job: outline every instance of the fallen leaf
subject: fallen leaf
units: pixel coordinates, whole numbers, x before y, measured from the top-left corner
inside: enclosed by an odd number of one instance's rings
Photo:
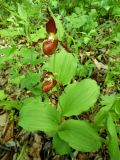
[[[13,138],[13,135],[14,123],[13,121],[10,121],[7,126],[7,128],[3,137],[1,141],[2,144],[4,144],[8,142],[9,140]]]

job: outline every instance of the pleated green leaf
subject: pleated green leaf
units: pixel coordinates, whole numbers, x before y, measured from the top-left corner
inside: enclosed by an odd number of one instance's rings
[[[62,21],[60,20],[60,16],[55,17],[54,15],[54,17],[55,22],[57,29],[57,35],[58,39],[62,41],[63,39],[64,34],[65,32],[64,28],[62,24]]]
[[[64,93],[60,96],[59,103],[60,103],[61,111],[63,116],[67,116],[78,115],[83,112],[88,110],[89,108],[93,106],[97,99],[100,91],[99,87],[95,81],[91,79],[85,79],[80,82],[68,85],[65,89]]]
[[[101,144],[101,139],[96,131],[92,128],[90,124],[84,121],[72,120],[68,120],[66,121],[61,125],[61,129],[59,130],[58,134],[60,137],[62,139],[67,142],[70,146],[76,150],[84,152],[91,152],[96,151],[100,148]]]
[[[64,85],[69,83],[75,74],[77,65],[77,61],[73,55],[69,53],[68,53],[64,50],[63,49],[60,53],[52,55],[49,60],[44,67],[47,70],[53,73],[57,80],[63,84]]]
[[[111,160],[120,160],[120,151],[119,147],[117,134],[114,122],[113,121],[111,114],[109,112],[107,120],[107,128],[109,136],[108,150],[111,158]]]
[[[53,138],[53,148],[55,149],[56,153],[60,155],[69,154],[71,150],[69,145],[67,144],[69,143],[67,143],[58,136],[58,134],[56,134]]]
[[[35,104],[34,106],[33,103],[30,107],[30,105],[22,107],[21,112],[20,110],[20,114],[19,125],[25,129],[25,130],[30,131],[43,131],[47,133],[54,134],[58,129],[60,121],[60,117],[59,112],[56,111],[56,109],[49,105],[44,105],[41,101],[41,105],[39,101],[39,106]]]

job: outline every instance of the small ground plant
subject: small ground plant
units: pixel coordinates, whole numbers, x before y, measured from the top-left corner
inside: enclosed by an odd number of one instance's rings
[[[90,124],[87,122],[82,120],[72,119],[69,117],[79,115],[83,112],[87,111],[96,101],[99,94],[99,87],[96,83],[96,82],[90,79],[85,79],[80,82],[72,84],[70,84],[66,87],[64,92],[59,98],[59,100],[57,109],[56,109],[48,103],[45,104],[39,100],[39,103],[33,104],[34,99],[32,99],[32,104],[27,98],[28,105],[25,103],[20,112],[20,120],[19,125],[29,131],[36,131],[38,130],[43,131],[49,135],[53,137],[53,146],[59,154],[65,154],[70,153],[70,147],[71,147],[77,150],[86,152],[95,151],[99,149],[100,148],[102,139],[99,136],[97,132],[94,128],[92,124]]]
[[[22,1],[18,0],[14,1],[1,0],[0,5],[0,60],[0,159],[9,159],[22,160],[27,156],[28,159],[60,160],[62,158],[68,160],[91,159],[120,160],[120,69],[120,18],[120,5],[118,0],[90,0],[81,1],[67,0],[28,0]]]

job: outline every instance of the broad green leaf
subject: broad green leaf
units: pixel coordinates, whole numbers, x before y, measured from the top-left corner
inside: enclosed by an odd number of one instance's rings
[[[70,146],[76,150],[84,152],[91,152],[96,151],[100,148],[101,144],[101,139],[98,134],[91,126],[88,122],[76,120],[68,120],[64,122],[61,126],[60,130],[58,132],[58,136],[59,134],[60,138],[67,142]]]
[[[98,111],[95,117],[95,124],[98,126],[103,125],[105,123],[106,119],[106,117],[107,117],[109,112],[111,111],[109,110],[115,109],[116,113],[119,114],[118,112],[119,112],[119,108],[120,107],[116,108],[118,106],[116,102],[115,101],[117,96],[114,94],[110,95],[102,95],[101,98],[102,99],[100,103],[101,103],[102,107],[99,112]],[[118,110],[116,110],[117,108]]]
[[[42,27],[34,33],[29,36],[31,36],[31,40],[34,42],[37,42],[39,38],[40,39],[44,39],[46,36],[46,32],[45,28]]]
[[[85,25],[85,24],[88,20],[88,15],[81,15],[81,16],[74,13],[70,16],[66,18],[68,19],[67,20],[70,26],[76,29],[80,28],[81,26]],[[76,26],[76,24],[77,24],[77,25]]]
[[[2,100],[6,98],[7,96],[4,92],[4,90],[0,90],[0,100]]]
[[[34,105],[39,107],[40,105],[41,107],[41,99],[42,98],[38,97],[33,98],[35,97],[30,97],[28,98],[27,98],[22,101],[23,105],[24,106],[28,107],[33,106],[34,106]]]
[[[113,9],[112,14],[116,16],[120,16],[120,6],[119,5],[115,5]],[[118,2],[119,4],[119,1]],[[119,33],[119,32],[118,31],[118,33]]]
[[[65,89],[64,93],[61,95],[59,101],[61,109],[62,115],[65,116],[79,115],[81,113],[86,111],[91,107],[93,106],[97,99],[99,95],[100,91],[100,89],[96,82],[97,81],[95,81],[91,79],[85,79],[80,82],[79,82],[72,84],[68,85]]]
[[[60,53],[52,55],[49,60],[45,65],[44,68],[49,71],[50,71],[54,74],[56,79],[64,85],[69,83],[75,74],[77,65],[77,61],[73,55],[68,53],[64,50],[63,49]]]
[[[108,113],[111,109],[114,103],[116,96],[117,95],[111,94],[113,95],[108,96],[110,95],[102,95],[101,97],[101,101],[100,102],[103,107],[101,108],[99,112],[97,112],[95,119],[96,126],[97,124],[98,126],[104,123],[102,122],[105,122],[106,118],[108,115]]]
[[[119,116],[120,114],[120,95],[119,95],[117,96],[116,97],[116,98],[115,102],[113,106],[115,110],[115,111]]]
[[[101,98],[102,99],[101,102],[102,106],[108,106],[112,107],[113,103],[114,104],[116,97],[116,95],[114,94],[110,95],[102,95]]]
[[[8,47],[6,48],[1,48],[0,50],[0,54],[3,54],[3,56],[7,56],[6,57],[11,55],[12,54],[16,51],[16,48],[12,47],[14,48]]]
[[[43,131],[50,134],[55,134],[57,131],[59,126],[60,120],[60,115],[58,111],[56,111],[56,109],[49,105],[43,105],[45,104],[41,102],[40,106],[32,104],[28,106],[27,105],[22,107],[21,112],[20,110],[20,114],[19,125],[25,129],[29,131]]]
[[[18,76],[12,79],[12,77],[10,81],[10,82],[14,84],[20,84],[20,83],[22,80],[23,79],[26,77],[23,75],[18,75]]]
[[[67,144],[69,143],[67,143],[58,136],[58,134],[56,134],[53,138],[53,148],[55,149],[56,153],[60,155],[69,154],[71,150],[69,145]]]
[[[120,153],[118,141],[117,134],[114,122],[113,121],[111,114],[109,112],[107,120],[107,128],[109,135],[109,141],[108,148],[111,159],[112,160],[120,160]]]
[[[34,73],[31,72],[27,73],[24,79],[22,79],[20,83],[21,87],[21,88],[25,88],[30,89],[36,84],[39,82],[41,77],[40,73]]]
[[[9,48],[4,48],[0,49],[0,64],[3,64],[6,60],[8,62],[9,61],[13,61],[13,58],[15,54],[16,48],[12,47],[14,48],[7,47]]]
[[[14,109],[20,110],[22,105],[21,106],[21,102],[17,101],[10,101],[6,100],[8,101],[4,100],[2,101],[0,101],[0,107],[4,107],[2,108],[9,110],[16,108]]]
[[[37,85],[36,85],[33,87],[29,89],[31,93],[35,96],[39,96],[43,93],[42,86],[44,84],[40,83]]]
[[[12,48],[8,47],[9,48],[1,48],[0,50],[0,54],[3,56],[9,56],[11,52]]]
[[[20,56],[24,58],[21,59],[21,63],[26,64],[31,63],[29,64],[34,64],[34,61],[36,61],[37,54],[36,53],[34,50],[27,48],[22,48],[21,50],[16,52],[16,54],[20,55]]]
[[[38,54],[32,49],[24,47],[25,48],[22,48],[19,52],[18,49],[15,53],[15,54],[20,56],[21,57],[20,62],[22,64],[33,64],[34,65],[42,63],[46,60],[46,57],[43,57],[37,58]]]
[[[106,107],[102,107],[99,112],[98,111],[95,117],[95,124],[96,126],[100,126],[103,125],[106,120],[106,116],[107,117],[109,112],[111,108],[112,107],[108,106]]]
[[[57,17],[54,16],[55,23],[57,28],[57,36],[59,40],[62,40],[64,35],[65,31],[62,24],[62,21],[61,21],[59,16]]]

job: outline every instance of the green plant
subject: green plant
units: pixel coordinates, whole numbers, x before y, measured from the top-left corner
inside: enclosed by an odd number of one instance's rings
[[[0,30],[0,35],[3,37],[8,37],[11,39],[15,38],[19,36],[24,36],[26,39],[28,43],[32,43],[33,39],[31,38],[36,35],[35,41],[37,38],[39,34],[39,38],[45,38],[46,34],[44,27],[43,29],[41,23],[42,21],[45,22],[47,21],[47,17],[46,13],[47,9],[45,6],[47,3],[48,5],[47,0],[43,0],[45,1],[34,2],[26,1],[22,2],[16,1],[15,3],[11,2],[5,2],[5,1],[0,3],[1,7],[6,14],[7,15],[4,21],[8,24],[9,27],[6,26]],[[1,18],[3,22],[4,17],[2,15]],[[44,21],[43,21],[43,17],[44,17]],[[40,26],[41,24],[41,27],[38,26]],[[42,34],[41,32],[42,30]]]
[[[60,154],[65,154],[70,153],[70,147],[71,147],[77,150],[87,152],[96,151],[100,148],[101,144],[101,139],[98,134],[92,126],[92,124],[82,120],[74,120],[70,118],[72,116],[76,116],[86,111],[91,107],[93,106],[96,101],[99,94],[99,87],[94,80],[89,79],[85,79],[80,82],[72,84],[69,84],[65,89],[64,93],[59,97],[59,101],[58,105],[57,110],[52,106],[49,104],[44,103],[39,101],[35,105],[30,103],[28,98],[29,105],[25,104],[22,108],[20,112],[20,116],[19,125],[21,126],[28,131],[32,131],[32,132],[40,130],[46,133],[50,136],[53,137],[53,148],[55,148],[56,152]],[[70,117],[66,121],[65,117]],[[64,148],[61,147],[64,145]]]
[[[17,0],[14,2],[11,0],[1,0],[0,3],[0,64],[0,111],[5,112],[8,110],[7,115],[11,112],[14,117],[16,122],[19,118],[19,125],[29,132],[41,131],[52,137],[53,147],[59,155],[68,154],[72,155],[75,149],[82,152],[89,152],[98,151],[93,154],[95,160],[99,156],[104,159],[120,160],[120,121],[120,97],[119,93],[120,89],[120,59],[119,55],[120,51],[120,9],[119,0],[80,0],[32,0]],[[18,159],[23,158],[25,154],[28,154],[28,150],[27,139],[24,145],[20,143]],[[14,134],[16,134],[23,129],[14,123],[14,127],[16,131]],[[84,154],[84,155],[90,157],[91,153]],[[44,139],[43,134],[39,135]],[[78,152],[78,156],[83,153]],[[20,111],[20,117],[18,116]],[[90,109],[93,105],[94,107]]]
[[[109,96],[108,95],[102,96],[101,105],[103,106],[100,110],[96,115],[95,122],[95,126],[103,128],[107,131],[107,137],[108,137],[107,141],[108,145],[108,149],[111,159],[117,160],[120,159],[120,153],[118,139],[117,134],[119,134],[119,130],[118,132],[117,127],[119,127],[119,125],[118,121],[120,117],[120,95],[117,95],[113,94]]]

